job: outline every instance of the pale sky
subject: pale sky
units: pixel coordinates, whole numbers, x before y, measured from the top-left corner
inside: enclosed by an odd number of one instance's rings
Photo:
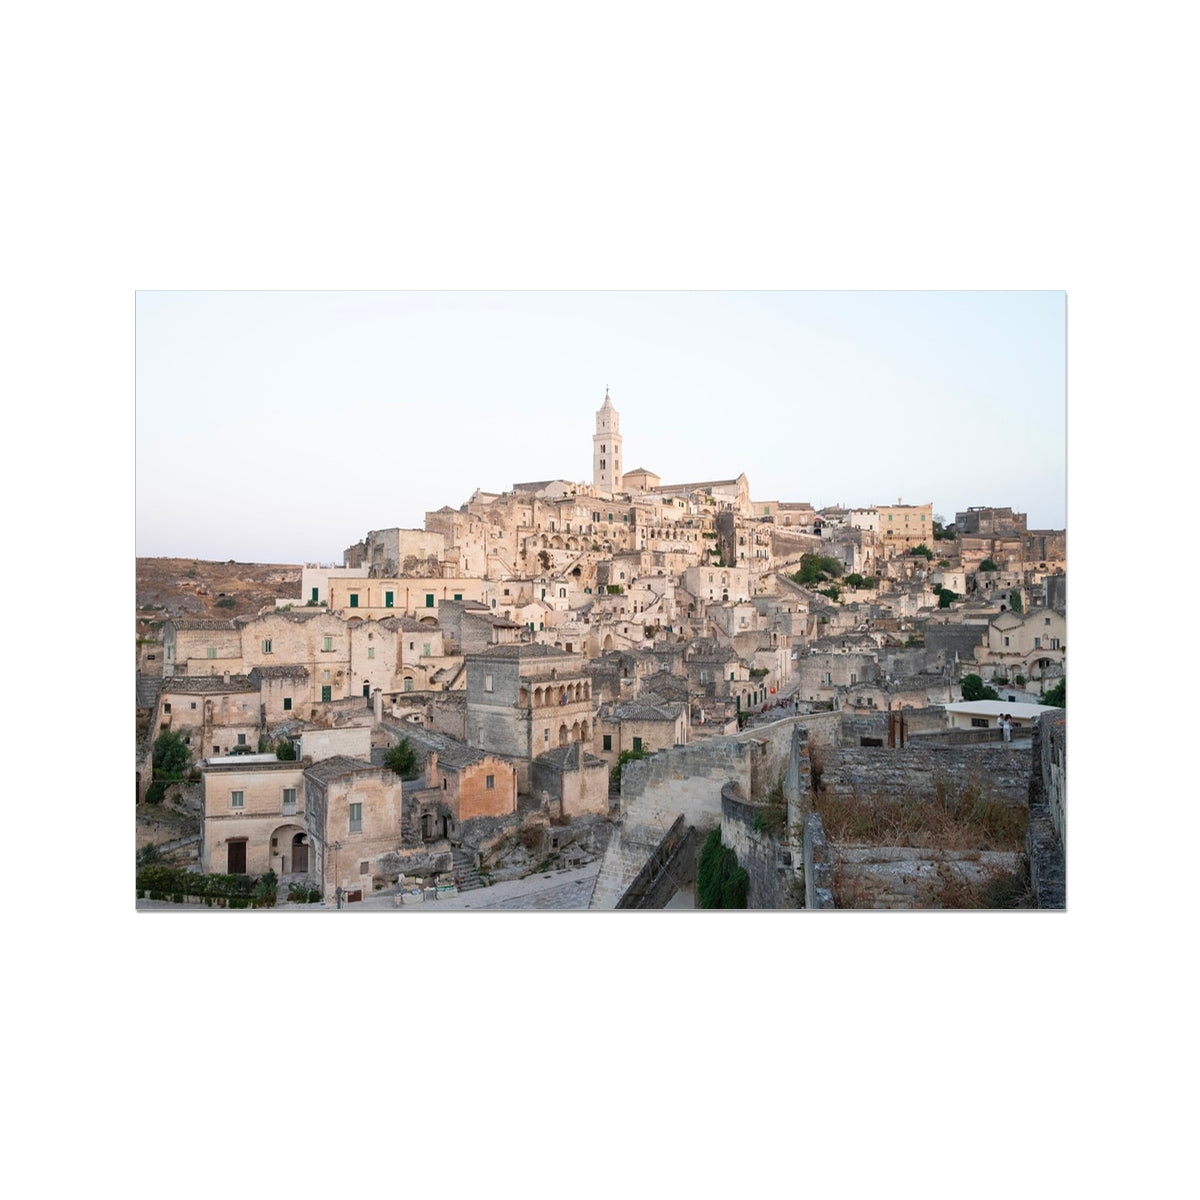
[[[136,303],[137,554],[276,562],[335,561],[371,528],[422,527],[426,510],[463,504],[477,487],[498,492],[527,479],[591,480],[594,419],[608,385],[621,418],[625,468],[648,467],[666,483],[748,476],[753,499],[831,504],[931,503],[949,521],[967,505],[1007,505],[1028,514],[1030,528],[1065,528],[1065,295],[1058,292],[140,292]]]

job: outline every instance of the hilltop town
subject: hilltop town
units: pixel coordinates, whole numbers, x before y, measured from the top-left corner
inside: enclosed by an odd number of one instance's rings
[[[537,480],[426,512],[423,528],[370,529],[335,564],[282,565],[207,585],[185,561],[160,560],[155,592],[137,611],[138,902],[406,909],[473,898],[483,908],[489,886],[589,870],[570,906],[591,909],[1065,906],[1066,530],[1028,529],[1026,515],[1005,507],[971,507],[947,521],[927,502],[816,508],[803,500],[754,498],[747,477],[673,483],[646,467],[627,468],[619,415],[607,391],[592,431],[592,481]]]

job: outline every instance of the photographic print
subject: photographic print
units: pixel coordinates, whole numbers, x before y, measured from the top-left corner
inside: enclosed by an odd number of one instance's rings
[[[137,901],[141,911],[264,910],[293,913],[543,911],[1065,908],[1066,498],[1066,296],[1061,292],[729,292],[142,292],[136,296],[137,546]]]

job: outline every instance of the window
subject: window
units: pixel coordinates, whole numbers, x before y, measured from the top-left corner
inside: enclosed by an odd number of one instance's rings
[[[208,659],[215,659],[217,655],[216,648],[212,647],[208,647],[206,653]]]
[[[1008,647],[1010,643],[1010,640],[1008,636],[1005,636],[1003,640],[1005,645],[1003,646]]]
[[[364,861],[360,861],[359,868],[359,874],[364,876],[370,873],[369,871],[370,865],[369,860]]]
[[[283,697],[283,711],[291,711],[292,707],[292,697]]]
[[[190,709],[194,711],[197,707],[197,705],[195,701],[194,701],[190,703]]]
[[[351,608],[355,608],[359,606],[359,595],[356,593],[351,593],[349,599]]]
[[[633,737],[633,748],[634,752],[638,752],[642,750],[642,739],[639,737]]]
[[[349,811],[349,832],[361,832],[362,828],[362,803],[352,803],[348,805]]]
[[[270,638],[262,639],[262,653],[267,654],[272,653],[272,642]]]
[[[495,778],[493,774],[486,775],[485,784],[485,788],[489,790],[494,789],[495,783]]]
[[[385,591],[384,601],[384,605],[386,608],[390,608],[394,607],[394,591]]]
[[[331,674],[329,670],[323,670],[323,680],[329,681],[331,677]]]
[[[601,469],[604,469],[606,465],[605,459],[602,458],[600,461],[600,465]]]
[[[409,651],[414,651],[415,647],[415,643],[411,640],[408,645]]]
[[[330,702],[332,698],[331,693],[332,690],[330,685],[323,685],[321,689],[321,702]]]
[[[452,598],[456,601],[462,601],[463,597],[461,593],[454,593]]]
[[[324,636],[323,641],[323,652],[331,652],[333,649],[333,640],[332,636]]]
[[[549,729],[544,729],[544,745],[548,747],[550,738]]]
[[[373,646],[367,648],[367,655],[368,659],[374,659],[375,655],[375,649]]]
[[[425,594],[425,607],[430,608],[434,607],[435,599],[434,594]]]
[[[238,734],[238,745],[242,746],[246,745],[246,734]]]
[[[593,522],[598,523],[600,520],[600,512],[592,512],[592,518]]]
[[[171,704],[168,702],[164,702],[163,708],[164,714],[170,714],[172,710],[171,709]]]
[[[612,736],[607,734],[603,736],[603,750],[607,751],[611,751],[612,747]]]
[[[404,679],[403,690],[406,692],[413,692],[414,682],[411,677],[407,677]]]
[[[296,808],[296,788],[283,788],[283,808],[285,813],[294,813]]]
[[[972,727],[978,727],[987,728],[989,724],[988,720],[985,718],[971,718],[971,723]]]
[[[613,523],[613,513],[607,513],[608,523]]]
[[[244,807],[244,791],[237,790],[231,792],[231,808],[240,809]]]
[[[1047,616],[1044,620],[1044,624],[1048,627],[1051,623],[1051,618]]]
[[[1040,636],[1035,636],[1034,640],[1035,644],[1035,648],[1041,648],[1041,642],[1042,640]]]
[[[483,690],[490,693],[494,691],[493,682],[493,674],[485,674],[484,681]]]

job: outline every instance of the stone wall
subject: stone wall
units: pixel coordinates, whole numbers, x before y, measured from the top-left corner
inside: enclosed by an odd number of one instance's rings
[[[1034,723],[1032,753],[1036,768],[1031,774],[1028,793],[1030,815],[1026,841],[1032,888],[1037,908],[1066,908],[1065,861],[1066,785],[1065,711],[1044,714]]]
[[[811,812],[805,817],[804,825],[803,864],[805,895],[805,908],[810,910],[833,909],[835,905],[832,888],[834,877],[835,861],[832,849],[826,838],[819,813]]]
[[[857,909],[920,909],[963,906],[958,901],[964,889],[974,889],[994,878],[1022,870],[1024,856],[1019,852],[979,851],[957,851],[885,846],[837,846],[834,853],[835,861],[833,887],[838,897],[838,906]]]
[[[903,749],[865,748],[850,746],[826,748],[821,751],[822,792],[846,796],[878,793],[933,798],[941,781],[960,785],[967,782],[977,782],[993,797],[1011,805],[1025,805],[1028,800],[1031,752],[1027,745],[932,746],[910,742]]]
[[[722,790],[721,836],[723,844],[735,852],[739,865],[747,871],[750,880],[747,907],[751,909],[778,909],[798,907],[793,898],[792,884],[796,876],[790,852],[781,841],[755,829],[755,821],[764,806],[738,795],[730,784]]]

